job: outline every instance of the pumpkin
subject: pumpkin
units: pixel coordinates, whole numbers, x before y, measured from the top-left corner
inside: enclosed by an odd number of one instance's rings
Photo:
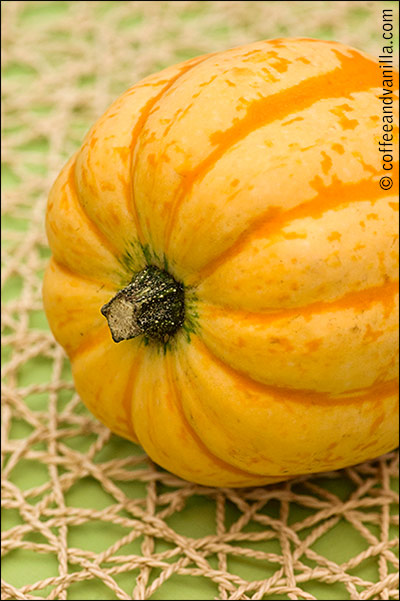
[[[156,463],[180,477],[203,485],[235,487],[266,484],[313,472],[336,469],[376,457],[396,447],[398,434],[397,341],[397,200],[395,171],[383,171],[379,143],[382,133],[382,73],[377,60],[342,44],[309,39],[281,39],[264,41],[193,59],[166,69],[137,83],[116,100],[88,133],[79,151],[65,165],[50,192],[47,210],[47,233],[52,255],[44,278],[44,305],[52,331],[69,356],[77,393],[95,416],[117,434],[140,444]],[[378,183],[383,174],[393,176],[394,186],[386,191]],[[398,129],[393,125],[394,144]]]

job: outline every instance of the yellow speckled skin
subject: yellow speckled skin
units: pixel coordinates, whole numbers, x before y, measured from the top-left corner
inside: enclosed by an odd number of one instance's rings
[[[382,136],[382,72],[376,60],[341,44],[305,39],[265,41],[194,59],[167,69],[136,84],[116,100],[88,134],[81,149],[62,170],[49,196],[46,230],[53,255],[46,272],[43,291],[45,308],[53,333],[70,357],[77,391],[90,410],[114,432],[140,443],[154,461],[183,478],[211,486],[246,486],[274,482],[300,474],[339,468],[378,456],[398,445],[397,331],[398,207],[396,167],[390,174],[395,185],[385,192],[378,181],[384,175],[378,143]],[[186,322],[165,348],[154,341],[144,345],[143,337],[114,343],[100,308],[149,263],[165,268],[186,287]],[[392,131],[396,151],[398,135],[396,116]]]

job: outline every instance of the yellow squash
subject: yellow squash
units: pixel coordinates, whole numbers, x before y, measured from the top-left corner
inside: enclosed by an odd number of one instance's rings
[[[188,480],[214,486],[245,486],[275,482],[299,474],[335,469],[375,457],[396,447],[398,434],[397,341],[398,204],[396,170],[384,171],[379,142],[382,138],[382,70],[376,60],[343,44],[307,39],[269,40],[198,58],[173,66],[136,84],[115,101],[89,132],[82,146],[62,170],[50,193],[47,214],[47,232],[52,255],[44,280],[44,305],[53,333],[70,357],[76,389],[87,407],[115,433],[140,443],[155,463]],[[387,190],[380,188],[380,177],[390,175],[394,186]],[[393,143],[396,150],[398,130],[393,117]]]

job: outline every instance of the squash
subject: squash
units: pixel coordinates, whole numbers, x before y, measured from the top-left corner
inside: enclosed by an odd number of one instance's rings
[[[80,150],[66,163],[49,194],[46,231],[52,254],[44,279],[44,304],[51,330],[70,358],[76,390],[92,413],[117,434],[140,444],[156,463],[184,479],[205,485],[235,487],[266,484],[313,472],[336,469],[376,457],[396,447],[398,434],[397,341],[397,180],[394,172],[383,171],[379,142],[382,138],[382,71],[375,59],[342,44],[309,39],[281,39],[264,41],[192,59],[138,82],[115,101],[89,132]],[[379,186],[380,177],[391,175],[394,187],[385,190]],[[398,129],[393,127],[395,149]]]

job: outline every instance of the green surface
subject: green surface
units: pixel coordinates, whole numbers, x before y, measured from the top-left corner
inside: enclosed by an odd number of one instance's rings
[[[30,550],[18,549],[7,554],[3,561],[2,578],[16,587],[58,574],[58,562],[54,553],[38,553]],[[176,532],[195,539],[215,533],[215,500],[207,493],[190,497],[184,507],[165,520]],[[340,519],[336,525],[318,538],[311,548],[320,555],[340,564],[368,548],[369,544],[346,519]],[[28,123],[22,117],[19,125],[5,123],[4,139],[13,138],[20,132],[27,139],[14,147],[25,173],[31,173],[33,178],[46,177],[48,170],[49,140],[42,135],[28,135]],[[19,16],[20,34],[36,28],[47,28],[49,33],[68,43],[70,34],[56,29],[71,9],[72,2],[29,2]],[[117,525],[93,520],[89,523],[68,527],[68,545],[76,548],[98,552],[105,550],[129,531]],[[152,599],[213,599],[219,594],[216,585],[204,577],[174,575],[153,594]],[[116,500],[102,488],[94,477],[86,476],[66,492],[65,501],[68,506],[103,510]],[[49,483],[48,466],[38,460],[21,459],[11,473],[10,479],[22,492]],[[18,387],[26,387],[48,383],[53,369],[52,359],[39,356],[22,363],[18,369]],[[261,580],[274,574],[277,565],[260,560],[229,556],[228,570],[248,580]],[[60,153],[64,160],[79,145],[94,117],[77,104]],[[14,94],[32,84],[37,74],[33,66],[15,62],[6,65],[3,71],[3,86],[13,85]],[[92,581],[72,584],[68,592],[68,599],[117,599],[104,582]],[[31,212],[35,205],[35,191],[14,215],[5,214],[2,222],[3,232],[29,232]],[[115,435],[94,459],[99,463],[143,453],[140,449]],[[350,596],[342,583],[330,584],[313,582],[304,584],[303,588],[319,599],[346,599]],[[313,482],[346,502],[356,488],[344,473],[339,479],[317,479]],[[213,2],[191,2],[175,21],[176,28],[183,28],[213,10]],[[96,438],[95,434],[75,433],[73,424],[67,422],[64,427],[71,430],[71,437],[67,433],[62,443],[84,456]],[[131,16],[116,24],[114,34],[131,28],[133,39],[145,20],[140,3],[133,3]],[[26,284],[20,274],[11,274],[3,290],[3,303],[18,302]],[[2,168],[2,191],[17,192],[23,184],[21,176],[5,159]],[[232,46],[232,27],[219,20],[207,32],[207,39],[217,39],[219,47]],[[186,42],[165,60],[161,57],[155,63],[156,68],[202,53],[202,49]],[[334,38],[337,27],[342,28],[344,24],[319,23],[315,28],[311,17],[304,35],[326,39]],[[360,564],[354,571],[360,578],[374,582],[379,581],[378,558],[371,557]],[[49,393],[37,391],[26,396],[26,405],[39,416],[47,412]],[[145,498],[147,485],[133,479],[118,483],[119,488],[131,499]],[[20,110],[43,120],[58,110],[44,99],[38,104],[28,104]],[[360,3],[353,3],[348,26],[361,29],[371,13]],[[32,426],[22,417],[13,419],[10,434],[12,440],[25,439],[33,432]],[[29,329],[33,332],[48,331],[45,315],[39,306],[29,312]],[[295,524],[315,514],[315,510],[291,502],[288,523]],[[2,512],[2,529],[7,530],[26,521],[17,510],[10,508]],[[116,581],[129,595],[134,587],[138,569],[114,576]],[[281,553],[278,540],[264,540],[256,543],[246,542],[244,546],[275,554]],[[107,19],[123,2],[99,2],[94,10],[97,19]],[[68,65],[69,55],[60,51],[46,57],[47,65],[63,69]],[[233,501],[227,501],[226,529],[240,519],[241,512]],[[279,503],[272,499],[257,513],[272,519],[279,519]],[[115,75],[110,84],[110,95],[117,95],[132,82],[126,80],[126,66],[123,79]],[[80,75],[76,83],[77,89],[88,90],[96,80],[97,74],[88,72]],[[140,554],[143,537],[139,537],[119,550],[119,554]],[[71,401],[73,391],[63,390],[58,393],[58,411],[63,412]],[[37,247],[38,275],[43,274],[43,265],[49,254],[44,244]],[[265,532],[269,527],[263,521],[251,521],[242,531]],[[173,17],[173,3],[160,2],[157,10]],[[12,359],[15,350],[6,344],[2,349],[3,364]],[[275,36],[292,35],[291,26],[280,23]],[[372,534],[380,538],[379,524],[365,522]],[[28,535],[26,540],[46,544],[46,539],[38,534]],[[169,542],[156,540],[156,550],[161,552],[169,548]],[[13,237],[5,235],[3,241],[4,249],[13,248]],[[238,34],[242,35],[252,23],[237,23]],[[300,494],[311,495],[302,483],[293,488]],[[65,362],[63,375],[65,380],[71,381],[69,365]],[[45,442],[33,444],[32,449],[39,452],[45,450]],[[44,597],[51,592],[52,586],[32,594]],[[319,2],[317,10],[323,13],[329,3]],[[303,564],[315,567],[315,561],[302,557]],[[208,559],[211,566],[218,568],[217,556]],[[302,540],[310,530],[299,528],[298,533]],[[267,599],[289,599],[283,595],[270,595]],[[40,495],[28,499],[34,506],[40,499]],[[165,34],[173,38],[175,29],[171,26]],[[154,568],[149,582],[157,578],[158,570]],[[87,412],[80,404],[76,411],[81,415]],[[264,37],[273,37],[266,24]],[[390,525],[391,537],[396,535],[396,527]],[[381,2],[382,6],[394,6],[398,3]],[[65,472],[61,464],[57,469],[60,476]],[[258,38],[263,37],[261,24],[258,30]],[[399,484],[393,479],[391,486],[395,489]],[[19,318],[17,307],[14,317],[17,323]],[[9,335],[10,329],[5,326],[4,335]],[[90,27],[85,35],[90,42]],[[70,565],[70,570],[75,571],[78,566]]]
[[[32,551],[18,550],[9,554],[3,562],[3,579],[20,586],[57,574],[57,561],[54,555],[38,554]],[[317,539],[311,548],[322,556],[339,564],[364,551],[369,546],[364,539],[344,518],[331,530]],[[195,539],[215,532],[215,505],[212,499],[206,496],[196,496],[189,499],[184,509],[166,521],[177,532]],[[68,546],[98,552],[104,551],[129,531],[111,523],[106,528],[103,522],[93,520],[87,524],[68,527]],[[214,599],[217,593],[217,587],[204,577],[173,576],[153,595],[151,599]],[[101,510],[113,503],[113,498],[103,490],[94,478],[87,477],[71,488],[64,498],[69,506]],[[252,559],[233,557],[229,559],[228,570],[248,580],[260,580],[273,576],[275,565]],[[38,462],[20,462],[11,479],[22,491],[43,484],[48,480],[47,468]],[[115,595],[101,582],[93,581],[72,585],[67,599],[116,599]],[[330,584],[313,582],[305,584],[303,588],[319,599],[348,599],[348,594],[342,583]],[[379,581],[378,560],[374,557],[363,562],[355,572],[360,578],[374,582]],[[349,498],[352,488],[346,477],[335,481],[319,481],[320,485],[335,492],[344,501]],[[109,456],[122,458],[132,453],[132,446],[114,435],[107,451]],[[277,540],[246,543],[246,547],[270,553],[280,554],[280,546]],[[145,485],[132,481],[121,486],[126,494],[133,499],[145,496]],[[289,519],[289,525],[298,522],[315,513],[291,503]],[[5,530],[24,522],[15,510],[5,510],[2,517],[2,526]],[[138,570],[114,577],[119,585],[127,592],[132,590]],[[227,503],[226,527],[230,526],[241,517],[241,513],[233,503]],[[278,518],[278,502],[270,500],[260,513],[274,519]],[[133,542],[121,548],[119,554],[140,554],[141,536]],[[25,437],[28,433],[23,423],[15,423],[12,435],[16,438]],[[73,439],[70,443],[74,449],[84,453],[90,441]],[[265,526],[251,522],[243,531],[265,531]],[[156,544],[156,551],[168,550],[168,543],[159,539]],[[370,530],[379,538],[379,526],[368,525]],[[45,539],[39,535],[26,539],[45,543]],[[316,566],[315,562],[302,558],[303,563],[312,567]],[[267,599],[288,599],[286,596],[272,595]],[[299,484],[296,489],[299,493],[308,494]],[[303,539],[309,532],[305,528],[299,535]],[[215,556],[209,562],[217,568],[217,560]],[[396,535],[396,526],[390,528],[392,537]],[[42,590],[43,595],[50,593],[51,587]],[[157,570],[153,570],[152,579],[157,578]]]

